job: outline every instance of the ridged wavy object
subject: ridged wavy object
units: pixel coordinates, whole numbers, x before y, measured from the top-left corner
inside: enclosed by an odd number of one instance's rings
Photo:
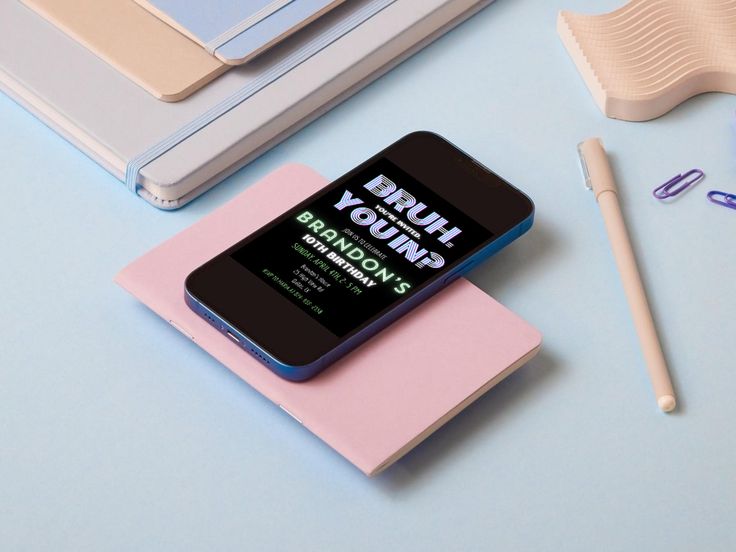
[[[562,11],[558,18],[558,33],[599,106],[608,117],[632,121],[644,121],[659,117],[693,96],[707,92],[722,92],[736,94],[736,0],[632,0],[624,7],[606,15],[588,16]]]

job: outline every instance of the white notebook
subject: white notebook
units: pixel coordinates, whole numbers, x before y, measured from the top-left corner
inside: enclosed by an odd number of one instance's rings
[[[179,208],[253,159],[486,5],[493,0],[350,0],[245,66],[235,68],[189,98],[172,105],[156,99],[16,0],[0,0],[0,89],[121,180],[127,180],[128,186],[151,204],[164,209]],[[203,125],[206,113],[220,115]]]

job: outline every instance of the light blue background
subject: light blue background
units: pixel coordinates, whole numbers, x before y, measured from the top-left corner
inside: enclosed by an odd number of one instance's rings
[[[731,551],[736,549],[736,371],[734,366],[736,213],[707,203],[707,189],[736,190],[736,153],[729,125],[736,99],[726,95],[700,96],[655,122],[632,124],[605,119],[592,101],[555,33],[555,14],[561,7],[597,12],[617,7],[618,0],[500,0],[488,9],[178,213],[161,213],[129,195],[121,184],[9,100],[0,97],[0,164],[2,168],[0,309],[0,546],[4,550],[421,550],[566,550]],[[115,272],[153,246],[191,224],[285,162],[303,161],[333,179],[406,132],[422,128],[439,131],[527,192],[537,201],[538,219],[532,232],[471,275],[474,282],[543,331],[545,348],[539,356],[380,477],[370,480],[112,283]],[[583,190],[574,149],[577,141],[600,134],[614,157],[624,205],[681,401],[676,415],[658,413],[593,195]],[[706,169],[708,180],[672,205],[660,205],[649,196],[653,186],[694,165]]]

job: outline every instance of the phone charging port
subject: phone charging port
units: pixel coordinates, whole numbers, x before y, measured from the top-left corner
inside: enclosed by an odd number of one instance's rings
[[[228,330],[226,330],[226,333],[229,338],[235,342],[239,344],[240,343],[240,339]]]

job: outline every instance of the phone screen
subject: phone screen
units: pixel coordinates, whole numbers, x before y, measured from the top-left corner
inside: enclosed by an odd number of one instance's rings
[[[231,254],[232,258],[311,317],[335,336],[343,337],[383,311],[410,297],[432,280],[449,273],[461,259],[488,241],[493,236],[490,231],[385,158],[381,158],[256,235]]]

